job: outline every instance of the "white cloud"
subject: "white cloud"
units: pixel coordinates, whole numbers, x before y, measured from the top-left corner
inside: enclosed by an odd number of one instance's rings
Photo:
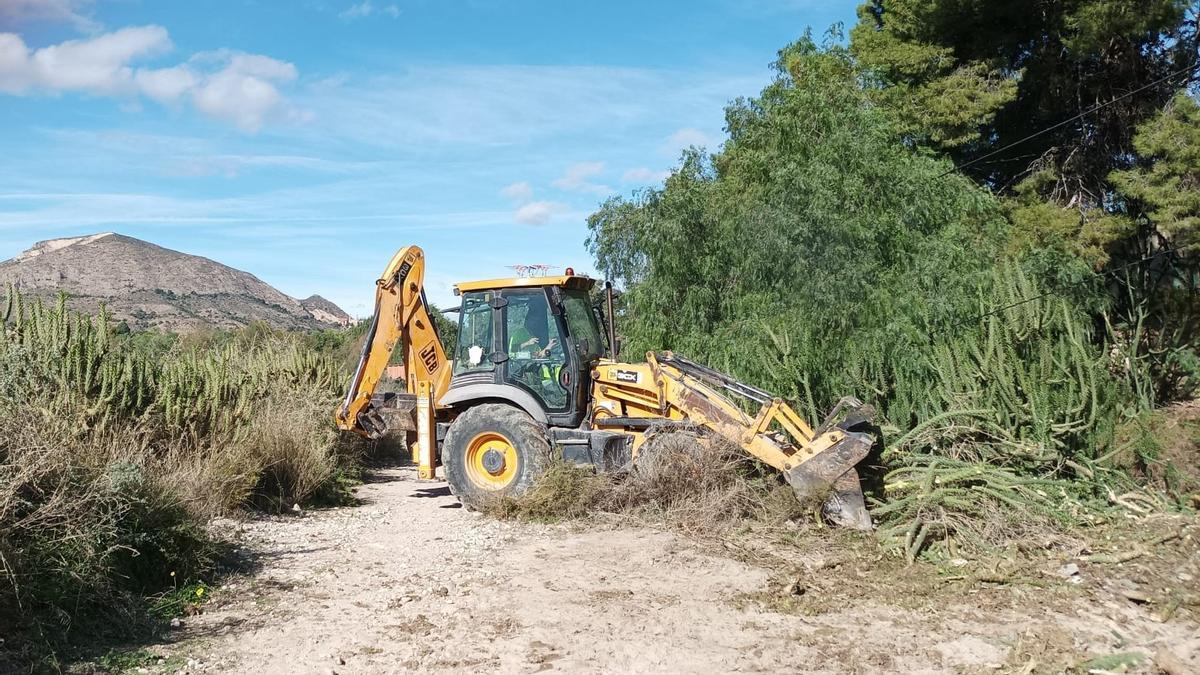
[[[72,40],[30,51],[20,36],[13,33],[0,33],[0,93],[23,95],[40,93],[83,92],[99,95],[132,97],[142,95],[166,105],[176,104],[188,95],[195,108],[205,115],[231,122],[244,131],[257,132],[267,118],[283,110],[283,97],[277,85],[294,81],[298,74],[292,64],[264,56],[223,50],[198,54],[186,63],[172,67],[155,69],[132,67],[132,62],[169,51],[173,45],[165,28],[153,25],[126,28],[83,40]]]
[[[376,14],[385,15],[393,19],[399,18],[401,11],[397,5],[391,4],[377,7],[369,0],[365,0],[362,2],[352,5],[338,14],[339,18],[346,20],[354,20],[369,17]]]
[[[0,0],[0,30],[14,27],[18,25],[40,21],[55,22],[65,21],[72,24],[78,29],[91,32],[99,29],[98,25],[82,13],[83,8],[90,4],[90,0]]]
[[[163,104],[168,105],[177,103],[182,95],[195,87],[199,79],[197,74],[185,65],[159,69],[139,69],[134,76],[135,83],[143,94]]]
[[[508,185],[501,189],[501,194],[520,203],[528,202],[533,196],[533,187],[526,181],[520,181]]]
[[[627,183],[660,183],[668,178],[671,174],[669,170],[655,171],[645,167],[638,167],[626,171],[622,176],[622,182]]]
[[[70,40],[31,52],[19,35],[8,33],[0,34],[0,92],[19,94],[32,90],[59,91],[80,91],[104,95],[135,93],[134,70],[128,65],[132,60],[168,51],[172,46],[166,30],[158,25],[126,28],[85,40]]]
[[[518,208],[513,218],[519,223],[530,225],[545,225],[555,216],[567,211],[567,206],[561,203],[546,201],[538,201],[526,204]]]
[[[666,154],[676,155],[681,151],[689,147],[709,147],[715,144],[714,139],[699,129],[687,127],[679,129],[668,137],[661,148]]]
[[[0,92],[17,93],[24,91],[29,85],[29,54],[24,42],[19,36],[9,33],[0,33]]]
[[[255,132],[259,130],[266,118],[280,110],[283,96],[275,85],[295,80],[298,73],[292,64],[261,55],[235,53],[231,54],[219,54],[218,58],[227,57],[225,67],[205,79],[193,92],[193,104],[204,114],[231,122],[244,131]]]
[[[612,188],[602,184],[591,182],[589,179],[602,174],[605,168],[605,162],[581,162],[568,167],[564,175],[551,182],[554,187],[565,190],[588,192],[600,194],[608,194],[613,192]]]

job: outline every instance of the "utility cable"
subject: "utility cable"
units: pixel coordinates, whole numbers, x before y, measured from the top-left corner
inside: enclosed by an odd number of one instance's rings
[[[1065,289],[1083,285],[1097,279],[1116,274],[1130,268],[1150,262],[1168,254],[1184,251],[1200,245],[1199,243],[1184,246],[1164,249],[1139,260],[1133,261],[1104,272],[1095,273],[1087,278],[1060,286],[1056,288],[1009,304],[964,320],[952,324],[947,328],[953,328],[972,323],[1022,305],[1054,295]]]
[[[1079,120],[1089,115],[1167,81],[1181,74],[1194,70],[1199,66],[1195,63],[1175,71],[1154,81],[1119,96],[1109,101],[1098,104],[1066,120],[1042,129],[990,152],[954,167],[941,174],[936,178],[940,179],[994,156],[1017,145],[1055,130]]]

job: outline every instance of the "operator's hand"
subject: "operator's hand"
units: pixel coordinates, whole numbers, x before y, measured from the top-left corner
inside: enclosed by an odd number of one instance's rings
[[[558,345],[558,340],[555,338],[551,338],[545,348],[542,349],[537,352],[536,353],[537,358],[544,358],[548,356],[551,350]]]
[[[536,346],[540,341],[538,337],[534,336],[524,342],[519,345],[521,347],[525,347]]]

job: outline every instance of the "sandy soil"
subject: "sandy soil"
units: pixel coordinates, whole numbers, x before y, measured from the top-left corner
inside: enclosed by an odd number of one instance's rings
[[[830,551],[813,550],[797,567],[813,570],[792,585],[774,571],[718,554],[710,547],[672,533],[636,528],[590,529],[499,522],[461,509],[442,482],[418,481],[410,468],[380,470],[359,492],[362,505],[227,524],[258,568],[218,589],[201,614],[184,618],[167,643],[152,648],[165,661],[149,670],[236,673],[537,672],[1031,672],[1060,670],[1091,658],[1131,652],[1144,655],[1134,672],[1200,672],[1200,629],[1195,608],[1176,606],[1168,618],[1161,603],[1127,598],[1112,585],[1137,583],[1136,574],[1101,582],[1084,566],[1075,585],[1052,569],[1029,583],[956,585],[926,570],[918,583],[897,576],[893,593],[867,565],[829,563]],[[1189,537],[1169,572],[1185,586],[1200,578],[1200,556]]]

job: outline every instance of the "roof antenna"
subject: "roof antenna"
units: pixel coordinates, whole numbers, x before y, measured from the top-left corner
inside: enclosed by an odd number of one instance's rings
[[[513,269],[517,273],[518,277],[526,278],[527,277],[546,277],[551,270],[559,269],[559,266],[543,264],[517,264],[508,266],[509,269]]]

